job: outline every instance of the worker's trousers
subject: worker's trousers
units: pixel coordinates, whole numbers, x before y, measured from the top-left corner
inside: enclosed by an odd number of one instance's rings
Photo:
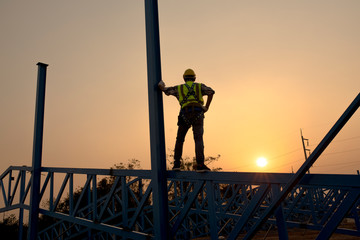
[[[204,164],[204,146],[203,139],[204,127],[203,129],[204,117],[203,112],[195,111],[191,111],[193,112],[188,112],[180,113],[178,119],[178,129],[175,147],[174,154],[174,158],[175,162],[179,162],[182,156],[183,148],[183,144],[187,133],[190,127],[192,127],[195,144],[195,150],[196,160],[197,164]]]

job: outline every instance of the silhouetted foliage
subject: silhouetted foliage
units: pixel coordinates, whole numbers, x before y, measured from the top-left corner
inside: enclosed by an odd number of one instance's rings
[[[0,222],[0,235],[1,233],[0,239],[9,239],[9,240],[13,239],[17,239],[19,238],[18,233],[19,235],[19,222],[15,214],[10,214],[10,215],[4,218],[3,221]],[[25,225],[24,224],[23,233],[23,239],[26,239],[27,226]]]

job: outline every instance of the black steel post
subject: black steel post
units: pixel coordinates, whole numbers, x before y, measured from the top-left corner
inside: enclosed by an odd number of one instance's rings
[[[151,160],[153,190],[154,230],[156,239],[164,240],[168,239],[168,201],[167,190],[166,167],[165,137],[164,128],[163,105],[162,94],[157,85],[162,80],[161,73],[160,44],[159,31],[158,8],[157,0],[145,0],[146,39],[147,47],[147,60],[148,82],[148,96],[149,112],[150,134]]]
[[[30,240],[37,239],[38,225],[38,221],[40,198],[40,183],[41,173],[42,151],[43,137],[44,115],[45,99],[46,77],[47,64],[42,63],[38,63],[38,72],[37,85],[36,102],[35,113],[34,134],[33,145],[32,166],[31,189],[30,203],[29,224],[29,228],[28,239]]]

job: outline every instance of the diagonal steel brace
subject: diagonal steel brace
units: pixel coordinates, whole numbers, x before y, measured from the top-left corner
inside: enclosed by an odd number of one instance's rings
[[[257,231],[261,226],[273,213],[281,203],[285,199],[288,194],[296,185],[306,173],[315,162],[322,153],[335,137],[360,106],[360,92],[350,105],[331,129],[315,149],[313,152],[305,162],[294,175],[286,185],[281,193],[276,197],[274,201],[266,210],[256,223],[247,234],[244,239],[251,239],[255,235]]]

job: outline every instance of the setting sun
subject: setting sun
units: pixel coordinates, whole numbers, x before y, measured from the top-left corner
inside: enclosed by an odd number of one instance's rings
[[[256,164],[260,167],[265,167],[268,163],[267,159],[263,157],[259,157],[256,161]]]

